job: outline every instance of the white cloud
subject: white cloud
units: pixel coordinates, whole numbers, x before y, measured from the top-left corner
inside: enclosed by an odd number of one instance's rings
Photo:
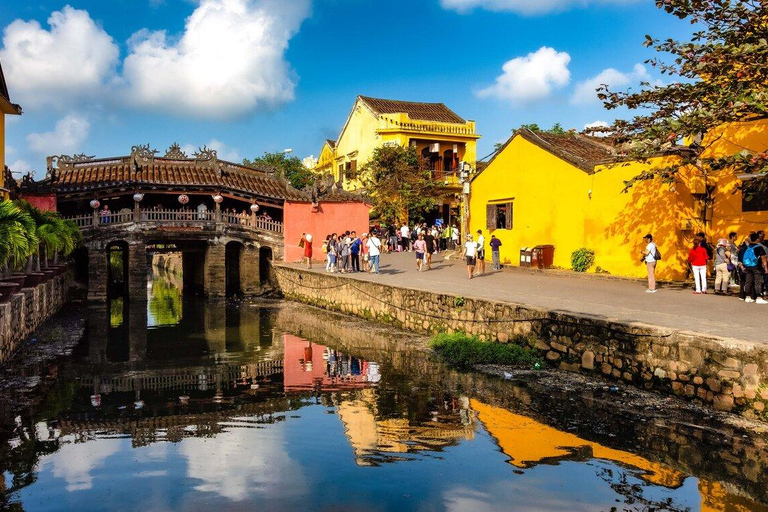
[[[55,477],[64,479],[67,483],[66,490],[70,492],[91,489],[93,485],[93,471],[102,467],[106,459],[120,451],[120,440],[100,440],[74,444],[74,439],[66,438],[66,442],[54,456],[43,460],[42,464],[43,468],[49,463],[53,465],[52,472]]]
[[[186,21],[184,33],[177,39],[168,36],[167,32],[142,30],[133,35],[128,42],[130,52],[124,62],[123,69],[128,98],[134,104],[192,117],[229,118],[246,114],[260,107],[271,107],[293,100],[296,80],[284,55],[290,40],[310,13],[310,0],[283,1],[279,0],[200,0],[200,4]]]
[[[604,84],[610,86],[613,90],[645,82],[660,83],[660,81],[653,82],[652,78],[645,67],[641,64],[636,64],[631,72],[625,73],[619,71],[613,68],[608,68],[604,70],[597,75],[586,80],[578,83],[571,98],[571,103],[575,105],[600,104],[600,100],[597,97],[596,89]]]
[[[594,4],[608,5],[613,4],[619,5],[632,3],[640,0],[439,0],[443,8],[465,13],[478,8],[493,11],[505,11],[525,15],[540,15],[555,11],[562,11],[574,7],[585,7]]]
[[[73,115],[68,115],[57,122],[53,131],[42,133],[31,133],[27,135],[27,141],[31,150],[40,154],[48,155],[61,154],[78,153],[83,151],[82,145],[84,144],[90,131],[90,124],[87,119]]]
[[[30,111],[50,106],[62,110],[73,107],[71,103],[94,99],[114,77],[114,70],[119,58],[119,49],[111,37],[89,17],[88,12],[65,6],[62,10],[53,12],[48,19],[50,30],[45,29],[36,21],[15,20],[3,30],[3,47],[0,52],[12,99]]]
[[[19,173],[26,174],[32,172],[33,170],[32,166],[26,160],[20,159],[8,164],[9,169],[15,174]]]
[[[502,66],[503,74],[496,78],[495,84],[476,92],[479,98],[490,97],[507,101],[517,104],[544,98],[550,95],[553,89],[562,87],[568,84],[570,80],[570,72],[568,67],[571,57],[567,52],[558,52],[554,49],[549,47],[544,47],[524,57],[518,57],[508,61]]]

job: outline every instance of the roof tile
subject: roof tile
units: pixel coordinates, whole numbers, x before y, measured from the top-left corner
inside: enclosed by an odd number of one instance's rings
[[[408,114],[411,119],[438,122],[464,124],[467,122],[451,110],[442,103],[429,103],[382,99],[360,96],[360,99],[366,103],[372,110],[378,114],[385,114],[404,113]]]

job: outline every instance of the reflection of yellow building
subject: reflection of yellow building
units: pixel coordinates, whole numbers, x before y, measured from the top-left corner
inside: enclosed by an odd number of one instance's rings
[[[386,453],[391,454],[402,454],[425,450],[438,450],[455,444],[462,439],[469,440],[474,439],[474,421],[471,411],[466,407],[453,414],[445,414],[434,416],[432,421],[427,423],[413,424],[406,418],[377,419],[376,400],[378,391],[372,388],[359,391],[354,398],[346,399],[338,405],[338,414],[345,428],[345,432],[354,451],[357,465],[372,465],[381,459],[376,454]]]
[[[5,140],[5,115],[21,115],[22,110],[19,105],[11,103],[9,94],[2,68],[0,64],[0,113],[3,113],[0,116],[0,199],[8,199],[8,191],[4,184],[5,174],[6,159]]]
[[[347,178],[368,162],[376,148],[389,145],[415,148],[423,169],[430,170],[433,178],[444,185],[441,192],[447,204],[455,205],[453,196],[461,191],[458,176],[459,162],[468,162],[474,170],[476,158],[476,141],[481,137],[475,133],[475,122],[465,120],[441,103],[428,103],[381,99],[358,96],[337,141],[325,140],[315,172],[330,174],[347,190],[356,190],[362,187],[360,180]]]
[[[529,468],[539,464],[584,457],[585,449],[591,454],[591,458],[609,461],[640,470],[639,477],[650,483],[670,488],[676,488],[681,486],[687,475],[659,463],[650,461],[632,453],[613,449],[582,439],[575,435],[555,429],[530,418],[471,399],[470,406],[477,414],[477,419],[496,440],[503,453],[510,457],[509,463],[518,468]],[[720,483],[699,480],[699,490],[702,501],[702,511],[718,511],[731,510],[735,511],[764,510],[764,508],[742,498],[728,494]]]
[[[723,171],[705,181],[682,168],[675,185],[663,185],[656,181],[640,182],[624,194],[625,183],[650,165],[638,162],[608,163],[617,160],[613,149],[599,140],[572,133],[560,135],[519,130],[472,181],[470,204],[470,225],[472,232],[482,228],[488,239],[492,233],[502,241],[502,258],[517,264],[520,248],[546,244],[555,245],[554,266],[570,268],[571,252],[583,247],[595,250],[595,266],[617,275],[643,277],[646,270],[639,257],[643,236],[650,232],[659,243],[663,259],[658,268],[659,276],[666,279],[681,279],[686,275],[688,250],[694,233],[704,230],[710,240],[727,237],[728,231],[737,231],[741,238],[751,230],[765,229],[768,222],[768,186],[757,190],[754,194],[744,195],[736,187],[751,183],[750,176],[736,176],[733,172]],[[754,152],[764,152],[768,146],[768,119],[730,126],[708,136],[715,142],[704,156],[732,155],[746,148]],[[654,166],[674,163],[676,156],[666,156],[653,161]]]

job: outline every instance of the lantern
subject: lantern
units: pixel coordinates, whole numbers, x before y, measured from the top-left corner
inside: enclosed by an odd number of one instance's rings
[[[212,197],[214,202],[218,204],[220,204],[223,200],[224,199],[222,195],[218,194],[217,194],[213,196]]]
[[[96,199],[94,199],[90,201],[90,207],[94,209],[98,209],[100,205],[100,202]]]
[[[178,200],[180,204],[185,205],[189,202],[189,198],[186,194],[182,194],[178,196]]]
[[[144,194],[136,192],[133,196],[134,201],[137,203],[141,202],[143,200]]]
[[[252,213],[256,213],[259,209],[259,205],[255,203],[254,203],[250,205],[250,209]]]

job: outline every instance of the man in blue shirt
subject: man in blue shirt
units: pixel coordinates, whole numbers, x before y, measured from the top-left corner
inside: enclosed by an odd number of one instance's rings
[[[356,232],[352,230],[351,237],[352,240],[350,248],[351,254],[352,272],[360,272],[360,264],[359,255],[362,241],[358,236],[357,238]]]

